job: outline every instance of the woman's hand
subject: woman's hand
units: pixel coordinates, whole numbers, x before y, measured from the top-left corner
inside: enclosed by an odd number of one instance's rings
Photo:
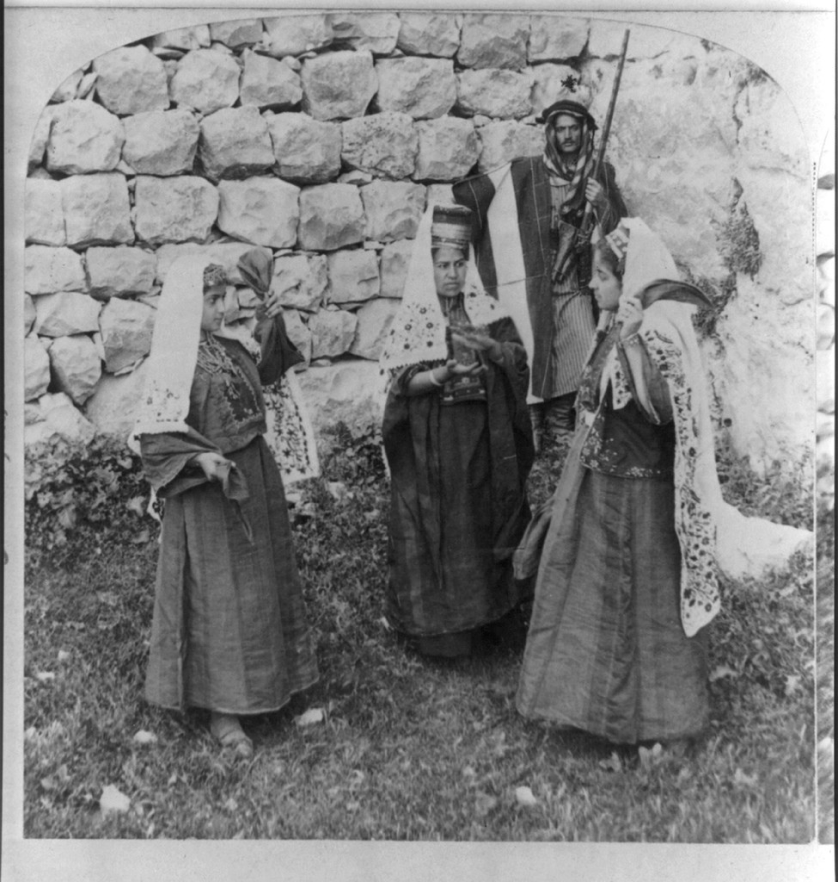
[[[620,338],[625,339],[636,333],[642,323],[643,315],[643,310],[639,303],[634,299],[627,299],[620,301],[616,316],[616,321],[621,325],[620,332]]]
[[[449,359],[445,365],[447,376],[443,377],[436,376],[438,382],[443,383],[455,377],[468,376],[476,375],[485,371],[485,367],[477,361],[469,365],[462,364],[455,359]]]
[[[456,339],[464,346],[475,351],[485,352],[490,359],[497,362],[502,360],[503,354],[500,343],[488,335],[479,331],[474,331],[460,329],[451,332],[451,336]]]
[[[269,318],[272,318],[279,314],[283,310],[279,302],[279,293],[272,290],[264,300],[265,315]]]
[[[235,469],[235,464],[220,454],[213,452],[206,452],[197,455],[193,460],[202,470],[208,480],[213,481],[224,482],[227,478],[231,469]]]

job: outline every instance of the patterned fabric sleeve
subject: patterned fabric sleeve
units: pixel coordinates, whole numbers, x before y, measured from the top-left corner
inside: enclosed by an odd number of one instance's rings
[[[672,421],[673,414],[669,388],[659,369],[651,359],[639,332],[619,342],[617,346],[618,361],[616,367],[618,372],[624,380],[632,397],[646,418],[655,425],[665,425]],[[619,387],[619,381],[614,386]]]

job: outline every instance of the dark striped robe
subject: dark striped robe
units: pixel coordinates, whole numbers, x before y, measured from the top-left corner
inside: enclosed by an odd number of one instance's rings
[[[454,200],[475,212],[474,238],[478,267],[483,285],[506,307],[514,321],[529,356],[531,372],[530,401],[546,400],[576,389],[590,341],[591,317],[577,331],[566,335],[569,342],[563,355],[571,365],[570,374],[575,378],[570,389],[558,388],[551,356],[554,338],[561,330],[554,327],[554,293],[551,277],[554,258],[554,247],[551,235],[551,189],[548,173],[540,155],[518,159],[489,173],[469,178],[453,186]],[[598,177],[609,199],[609,208],[599,220],[603,232],[610,232],[628,212],[616,184],[613,166],[604,162]],[[585,293],[586,308],[592,312],[592,303]],[[589,279],[579,278],[580,287],[585,288]]]

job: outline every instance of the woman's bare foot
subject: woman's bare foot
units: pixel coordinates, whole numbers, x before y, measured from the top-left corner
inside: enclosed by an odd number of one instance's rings
[[[211,734],[218,740],[223,747],[229,747],[233,748],[237,756],[247,759],[252,758],[254,750],[252,741],[244,732],[236,715],[224,713],[211,712],[210,725]]]

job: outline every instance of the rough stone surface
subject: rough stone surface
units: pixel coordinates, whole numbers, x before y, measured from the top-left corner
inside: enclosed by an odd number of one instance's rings
[[[64,392],[78,405],[83,404],[92,394],[102,374],[101,363],[97,349],[91,338],[85,335],[74,335],[55,339],[48,352],[53,377],[57,388]]]
[[[366,220],[366,238],[381,242],[388,242],[403,238],[414,238],[424,209],[425,195],[425,188],[420,185],[404,182],[375,181],[360,189]]]
[[[233,237],[260,245],[278,248],[293,247],[296,243],[299,218],[299,188],[287,182],[267,177],[253,177],[243,181],[220,181],[218,188],[220,202],[217,226]]]
[[[271,57],[248,51],[244,55],[244,70],[241,81],[240,98],[242,105],[255,105],[261,107],[289,108],[299,103],[303,97],[300,76],[287,65]]]
[[[211,42],[209,25],[198,25],[196,26],[169,30],[156,34],[152,39],[151,44],[153,49],[175,49],[185,52],[209,47]]]
[[[47,106],[40,115],[36,124],[30,145],[28,161],[28,167],[30,171],[43,163],[47,146],[49,139],[53,115],[55,108],[51,106]]]
[[[528,49],[529,62],[540,62],[572,59],[580,57],[588,40],[589,24],[586,20],[544,15],[534,15],[531,20],[531,28]]]
[[[394,111],[406,113],[415,119],[425,119],[441,117],[450,111],[457,98],[457,83],[454,73],[452,61],[445,59],[405,57],[379,60],[376,65],[379,80],[378,105],[381,111]]]
[[[104,54],[94,61],[93,68],[97,75],[95,86],[96,92],[103,105],[112,113],[123,115],[145,112],[166,110],[169,105],[168,80],[162,61],[151,53],[144,45],[123,47]]]
[[[303,189],[300,195],[300,216],[298,239],[300,247],[305,250],[332,251],[364,240],[365,222],[362,203],[357,187],[347,184],[326,184]]]
[[[183,176],[171,178],[161,178],[149,176],[137,176],[135,193],[136,229],[138,238],[152,245],[159,245],[167,242],[204,241],[209,234],[217,217],[219,198],[217,189],[205,179],[195,176]]]
[[[31,178],[26,180],[25,213],[24,223],[26,242],[54,246],[63,246],[66,242],[66,237],[60,184],[57,181]]]
[[[398,301],[378,298],[361,307],[356,314],[358,321],[355,337],[350,349],[350,353],[365,359],[377,361],[381,354],[390,327],[401,305]]]
[[[301,75],[303,91],[303,109],[315,119],[324,120],[343,119],[363,116],[378,87],[378,79],[373,64],[373,58],[370,51],[339,51],[306,59],[303,63]]]
[[[56,106],[52,111],[52,122],[47,149],[47,166],[50,171],[73,175],[112,170],[119,163],[125,136],[122,124],[118,118],[99,105],[85,100],[72,100]]]
[[[99,330],[99,319],[101,304],[88,295],[75,292],[60,292],[53,294],[43,295],[35,299],[36,314],[35,333],[45,337],[59,337],[77,334],[91,333]]]
[[[232,106],[239,96],[240,67],[233,58],[217,51],[209,49],[197,49],[188,53],[179,61],[177,70],[170,83],[171,98],[181,107],[193,108],[205,114]]]
[[[205,253],[212,262],[220,265],[224,268],[228,284],[241,285],[245,283],[237,267],[239,259],[247,252],[254,249],[254,245],[250,243],[234,242],[216,242],[210,245],[201,245],[196,243],[170,244],[164,245],[156,252],[157,260],[157,281],[162,284],[173,262],[179,257],[185,254]],[[272,257],[269,249],[256,247],[268,257]]]
[[[211,40],[215,42],[220,42],[234,50],[246,46],[250,46],[261,41],[263,34],[262,19],[255,19],[244,19],[222,22],[210,23],[209,27]]]
[[[83,264],[80,256],[67,247],[53,248],[41,245],[32,245],[25,248],[24,273],[24,287],[27,292],[34,295],[42,295],[62,291],[86,291],[87,287]]]
[[[547,107],[555,102],[560,94],[567,95],[569,90],[562,84],[572,77],[574,82],[574,89],[573,96],[584,105],[589,106],[593,97],[592,86],[586,77],[581,77],[579,71],[567,65],[550,63],[536,65],[531,70],[533,84],[531,92],[531,104],[533,113],[539,114]],[[611,69],[607,68],[610,75]],[[597,66],[597,70],[603,69]]]
[[[160,176],[175,175],[192,171],[197,150],[200,128],[194,115],[189,110],[170,110],[172,111],[140,113],[126,118],[123,122],[126,138],[122,156],[136,173]]]
[[[314,254],[296,254],[275,258],[270,292],[277,294],[281,305],[285,308],[303,310],[307,312],[315,311],[322,305],[328,284],[327,260],[325,256]]]
[[[105,370],[114,373],[132,365],[150,352],[155,310],[144,304],[115,298],[110,300],[102,310],[99,323],[105,352]]]
[[[401,25],[397,44],[399,49],[408,54],[426,55],[448,58],[453,57],[459,46],[462,16],[458,14],[425,12],[400,12]]]
[[[28,447],[34,444],[49,442],[58,436],[74,441],[89,442],[95,435],[95,428],[72,404],[66,395],[59,393],[54,396],[43,396],[47,398],[63,399],[45,410],[42,405],[43,420],[25,426],[24,433],[24,445]]]
[[[364,249],[355,249],[336,252],[328,255],[328,271],[329,281],[327,299],[329,303],[356,303],[365,301],[379,295],[380,283],[377,257],[375,251]]]
[[[377,55],[389,55],[395,49],[401,23],[397,14],[385,12],[341,12],[327,14],[327,20],[335,39],[351,44],[357,50],[368,50]]]
[[[407,275],[408,267],[413,248],[413,240],[406,239],[386,244],[381,253],[380,264],[380,296],[387,298],[401,298]]]
[[[419,144],[414,174],[416,180],[455,181],[466,175],[472,167],[480,154],[480,139],[471,120],[448,117],[444,117],[437,120],[421,121],[416,124]]]
[[[348,351],[352,344],[358,319],[353,313],[340,309],[323,309],[311,316],[308,326],[312,336],[312,359],[324,357],[332,358],[342,355]]]
[[[33,334],[25,337],[23,354],[24,364],[24,401],[33,401],[46,393],[50,382],[50,364],[49,357],[45,348],[40,342],[37,336]]]
[[[59,103],[72,100],[78,96],[78,89],[84,77],[84,73],[83,69],[78,69],[69,75],[58,87],[52,95],[50,99],[50,103]]]
[[[107,299],[113,296],[130,296],[150,293],[154,282],[157,261],[154,254],[139,248],[125,247],[91,247],[85,252],[90,294],[100,299]]]
[[[115,244],[131,244],[134,240],[134,230],[132,226],[128,189],[125,177],[121,173],[109,173],[82,175],[65,178],[61,183],[67,245],[80,246],[104,243]]]
[[[392,178],[410,177],[414,170],[416,154],[418,150],[418,137],[414,123],[409,115],[395,112],[383,112],[372,116],[349,120],[342,125],[343,135],[342,160],[349,166],[374,175]]]
[[[199,153],[206,175],[213,180],[224,178],[240,178],[264,172],[274,164],[275,159],[266,121],[262,118],[257,107],[249,105],[244,107],[222,109],[202,119],[200,125]]]
[[[492,170],[516,158],[543,154],[544,147],[543,126],[533,126],[510,120],[508,121],[497,121],[490,123],[479,130],[482,147],[478,164],[478,171],[485,172]]]
[[[456,58],[463,67],[480,68],[509,68],[521,70],[526,62],[527,44],[530,32],[529,18],[525,16],[498,14],[465,14],[463,19],[460,48]]]
[[[115,435],[125,439],[133,429],[137,413],[137,407],[142,398],[147,372],[147,360],[137,367],[133,372],[116,377],[107,373],[103,374],[92,396],[85,403],[85,415],[101,433]]]
[[[279,176],[296,184],[318,184],[327,182],[339,174],[341,166],[342,133],[340,124],[315,120],[303,113],[282,113],[266,118],[276,161],[275,169]]]
[[[458,95],[457,106],[462,113],[471,116],[479,114],[494,118],[521,118],[531,113],[532,107],[530,97],[532,86],[532,78],[530,72],[519,72],[500,69],[483,69],[479,70],[467,70],[458,75]]]
[[[310,363],[312,356],[312,334],[307,325],[303,322],[300,314],[297,310],[291,309],[284,309],[283,314],[289,339],[298,349],[305,358],[306,364]]]
[[[380,426],[383,412],[383,396],[380,391],[383,387],[377,363],[369,361],[342,361],[330,366],[312,367],[300,376],[301,389],[312,417],[312,421],[316,432],[323,434],[340,422],[345,424],[354,437],[360,437]]]
[[[267,33],[263,45],[271,55],[277,58],[296,55],[326,46],[332,40],[332,32],[323,13],[297,15],[285,15],[272,18],[265,18],[264,22]]]
[[[24,336],[29,334],[33,326],[36,319],[36,310],[33,298],[28,293],[24,293],[24,307],[23,311],[24,325]]]

